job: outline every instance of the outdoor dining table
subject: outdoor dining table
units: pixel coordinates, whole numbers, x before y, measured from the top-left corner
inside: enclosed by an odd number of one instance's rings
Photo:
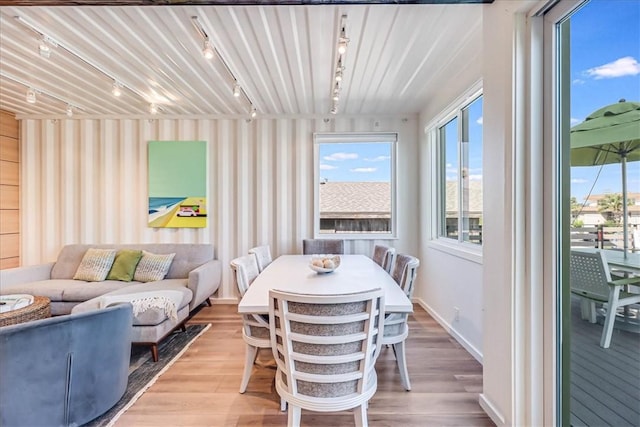
[[[268,314],[270,289],[309,294],[341,294],[358,292],[376,288],[384,289],[385,313],[396,312],[400,313],[413,311],[412,303],[402,290],[389,274],[371,259],[363,255],[340,255],[341,261],[337,269],[329,273],[317,273],[309,267],[312,255],[282,255],[276,259],[258,275],[242,298],[238,306],[238,313]]]
[[[624,252],[618,250],[589,248],[574,249],[577,250],[592,253],[599,252],[603,252],[608,265],[611,268],[617,269],[633,273],[640,273],[640,253],[627,253],[625,257]]]

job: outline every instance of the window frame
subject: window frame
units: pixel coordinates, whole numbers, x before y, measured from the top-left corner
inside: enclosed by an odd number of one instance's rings
[[[390,240],[397,239],[398,230],[397,223],[397,165],[399,132],[314,132],[313,137],[313,154],[314,170],[313,217],[314,239],[334,239],[339,238],[345,240]],[[386,233],[320,233],[320,208],[319,203],[320,165],[319,150],[320,144],[363,143],[391,143],[390,175],[391,207],[390,232]]]
[[[432,158],[432,171],[430,175],[432,180],[431,190],[431,214],[430,229],[428,246],[446,253],[460,257],[482,265],[483,244],[472,243],[464,240],[463,233],[459,232],[457,240],[443,235],[444,227],[446,223],[446,209],[443,191],[443,185],[446,180],[446,167],[440,133],[441,129],[457,117],[458,121],[457,125],[458,139],[457,143],[458,175],[457,183],[458,187],[457,197],[459,209],[462,205],[461,200],[463,195],[461,190],[462,182],[462,149],[460,151],[462,126],[462,111],[484,95],[481,80],[473,85],[453,102],[439,115],[424,128],[429,148],[428,153]],[[460,231],[463,219],[459,214],[458,223],[458,228]],[[485,152],[483,143],[483,157]]]

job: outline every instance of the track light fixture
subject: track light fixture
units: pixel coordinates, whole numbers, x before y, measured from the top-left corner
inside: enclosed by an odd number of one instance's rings
[[[251,118],[255,117],[257,111],[251,99],[241,85],[229,66],[220,53],[211,43],[208,35],[197,16],[192,16],[191,18],[192,24],[204,43],[205,49],[208,47],[212,53],[211,57],[216,56],[218,61],[222,64],[230,76],[233,82],[233,88],[232,93],[235,98],[239,98],[243,96],[251,107]],[[208,59],[209,57],[203,48],[203,55]]]
[[[71,104],[68,104],[66,110],[66,114],[68,117],[72,117],[73,115],[73,108]]]
[[[116,97],[122,96],[121,95],[121,86],[117,81],[114,81],[113,85],[112,83],[112,95]]]
[[[211,59],[215,56],[215,52],[213,48],[212,48],[208,39],[208,38],[204,40],[203,44],[203,48],[202,52],[203,56],[207,59]]]
[[[157,114],[158,112],[158,108],[156,104],[154,103],[150,103],[149,106],[149,113],[152,114]]]
[[[36,92],[33,88],[29,88],[26,93],[26,100],[28,103],[35,104],[36,102]]]
[[[257,116],[257,112],[255,107],[252,107],[251,112],[251,118],[255,118]]]
[[[21,25],[37,35],[42,41],[39,46],[40,55],[45,56],[46,48],[41,47],[43,46],[48,47],[50,52],[52,46],[53,47],[62,49],[67,53],[76,58],[100,73],[104,75],[114,82],[114,86],[112,86],[112,92],[114,96],[119,96],[122,88],[126,88],[129,91],[146,100],[148,99],[147,95],[136,89],[131,86],[127,85],[119,79],[117,79],[110,73],[97,64],[82,55],[77,51],[71,47],[63,44],[55,40],[48,36],[34,24],[20,16],[15,16],[14,19]],[[51,95],[51,97],[61,100],[59,97]],[[77,105],[75,109],[80,109]],[[115,87],[117,83],[118,88]]]
[[[51,54],[51,50],[49,46],[46,44],[45,40],[42,40],[39,45],[39,53],[41,57],[45,58],[49,58]]]
[[[346,25],[347,15],[341,15],[340,28],[337,40],[337,55],[335,65],[333,69],[334,71],[334,80],[332,88],[331,97],[333,103],[330,112],[332,114],[337,114],[338,110],[338,103],[340,99],[340,93],[342,88],[342,84],[344,80],[344,58],[349,40],[346,35]]]

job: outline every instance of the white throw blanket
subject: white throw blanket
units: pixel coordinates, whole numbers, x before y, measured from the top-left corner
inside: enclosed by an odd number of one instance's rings
[[[152,291],[125,294],[109,295],[102,296],[99,302],[99,308],[107,307],[116,303],[125,302],[131,303],[133,307],[133,315],[137,316],[147,310],[153,308],[161,309],[170,320],[177,320],[177,312],[183,297],[182,292],[171,290],[156,290]]]

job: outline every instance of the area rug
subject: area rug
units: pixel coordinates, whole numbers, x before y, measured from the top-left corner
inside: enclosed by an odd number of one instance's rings
[[[212,325],[195,324],[186,326],[186,332],[176,331],[161,342],[158,348],[159,362],[153,362],[149,347],[143,346],[133,346],[129,371],[128,385],[124,395],[116,405],[99,417],[84,425],[84,427],[110,427],[142,395],[174,362],[178,360],[194,341]]]

